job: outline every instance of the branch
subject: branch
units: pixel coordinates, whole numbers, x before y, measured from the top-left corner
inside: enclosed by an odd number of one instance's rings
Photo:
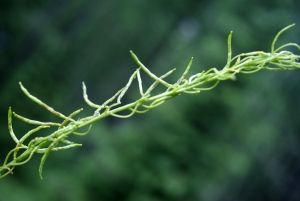
[[[93,115],[77,120],[77,121],[72,118],[82,111],[82,109],[77,110],[67,116],[55,110],[28,92],[26,88],[19,82],[21,89],[27,97],[53,114],[63,119],[63,122],[43,122],[29,119],[12,112],[10,107],[8,111],[8,129],[11,136],[16,145],[7,155],[0,169],[0,179],[10,174],[13,174],[12,170],[17,166],[27,163],[35,153],[39,154],[43,154],[40,164],[39,171],[40,178],[42,179],[42,172],[43,166],[47,158],[52,151],[58,151],[80,146],[82,145],[66,140],[72,134],[79,136],[83,136],[88,133],[93,123],[102,119],[108,116],[113,116],[119,118],[128,118],[137,113],[144,113],[163,104],[168,100],[183,93],[190,94],[196,94],[206,90],[211,90],[217,86],[220,81],[231,79],[236,80],[236,74],[241,73],[248,74],[257,72],[261,70],[277,71],[286,70],[292,70],[300,68],[300,63],[296,61],[300,58],[300,55],[295,55],[291,52],[282,50],[288,47],[295,47],[300,50],[299,45],[294,43],[285,44],[275,49],[276,41],[282,33],[295,24],[283,28],[275,37],[272,43],[270,53],[259,51],[240,54],[232,58],[231,42],[232,36],[232,32],[229,34],[227,43],[228,47],[228,54],[226,64],[222,70],[214,68],[196,74],[186,78],[189,71],[192,65],[193,57],[189,62],[182,76],[173,84],[168,83],[164,79],[175,71],[175,69],[169,71],[159,77],[155,75],[139,61],[138,57],[130,50],[130,54],[138,65],[138,67],[131,76],[125,87],[121,88],[116,94],[100,105],[94,103],[88,99],[86,86],[83,82],[83,98],[88,105],[96,109]],[[12,114],[18,119],[30,124],[38,125],[38,127],[29,131],[19,140],[13,132],[12,121]],[[121,105],[121,100],[133,82],[136,77],[141,97],[137,100],[131,103],[125,105]],[[26,139],[41,130],[42,128],[59,127],[56,131],[45,137],[37,137],[33,139],[25,144]],[[155,81],[144,91],[140,69]],[[164,86],[165,90],[155,95],[150,94],[160,84]],[[85,133],[77,133],[77,129],[89,126]],[[128,111],[128,114],[120,114],[118,113]],[[57,146],[60,144],[64,144],[64,146]],[[19,153],[21,149],[25,151]],[[212,85],[207,86],[208,82]]]

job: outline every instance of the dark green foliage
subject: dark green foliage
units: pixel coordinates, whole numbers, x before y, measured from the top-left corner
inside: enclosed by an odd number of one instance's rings
[[[253,75],[242,75],[234,82],[226,82],[210,92],[203,92],[196,96],[180,96],[146,115],[140,115],[124,120],[112,118],[96,123],[88,136],[81,138],[83,147],[58,153],[49,157],[44,172],[45,179],[41,182],[36,175],[40,158],[35,156],[32,162],[17,170],[14,174],[0,181],[0,200],[141,200],[145,201],[170,200],[298,200],[300,196],[299,113],[299,71],[287,72],[263,72]],[[233,54],[257,50],[267,51],[274,36],[283,27],[294,22],[298,25],[280,38],[279,43],[294,42],[299,43],[299,14],[296,1],[250,1],[227,0],[223,1],[136,1],[132,0],[124,2],[116,1],[67,1],[50,0],[46,1],[28,1],[22,4],[17,1],[2,1],[4,6],[0,6],[0,67],[0,115],[1,121],[0,162],[4,160],[5,155],[14,145],[7,130],[7,108],[11,106],[22,115],[46,121],[52,121],[53,117],[30,101],[19,91],[18,82],[30,87],[30,92],[63,113],[70,113],[84,104],[80,84],[84,79],[92,93],[88,97],[95,102],[101,103],[123,86],[136,66],[127,53],[131,48],[154,74],[163,74],[166,70],[186,66],[187,58],[195,57],[191,74],[214,67],[221,68],[226,64],[226,39],[229,31],[234,30]],[[27,125],[15,121],[15,133],[21,137],[29,129]],[[133,89],[127,99],[129,103],[136,95]],[[87,115],[93,110],[85,109]]]

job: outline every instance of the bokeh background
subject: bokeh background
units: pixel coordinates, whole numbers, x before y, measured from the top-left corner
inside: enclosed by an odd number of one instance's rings
[[[285,72],[260,72],[249,75],[238,75],[238,80],[223,82],[213,90],[194,95],[182,95],[145,114],[126,119],[106,118],[94,124],[90,133],[84,137],[71,137],[75,142],[82,143],[82,147],[51,153],[45,164],[43,172],[44,180],[39,180],[38,167],[41,156],[36,154],[30,162],[14,170],[14,174],[0,180],[0,200],[23,201],[47,200],[66,201],[76,200],[127,201],[235,201],[252,200],[289,201],[300,200],[300,70]],[[82,96],[81,81],[86,82],[90,99],[101,104],[123,86],[137,66],[129,55],[129,50],[133,50],[144,64],[155,74],[160,75],[173,68],[178,69],[168,80],[175,83],[193,55],[194,63],[189,75],[214,67],[222,69],[226,62],[228,33],[233,30],[233,54],[258,50],[269,51],[272,40],[278,31],[288,25],[294,23],[299,24],[282,35],[277,45],[289,42],[300,43],[300,17],[298,0],[226,0],[218,1],[184,0],[129,0],[125,1],[77,0],[0,0],[0,163],[15,145],[7,131],[7,110],[10,105],[17,114],[41,121],[58,121],[58,119],[28,99],[19,89],[18,82],[22,82],[29,91],[57,110],[67,115],[79,108],[84,107],[81,117],[93,114],[93,110],[84,103]],[[13,123],[15,132],[20,137],[33,127],[14,119]],[[124,98],[124,102],[134,101],[138,94],[138,89],[136,84]],[[143,75],[145,85],[150,84],[150,79]],[[44,130],[36,134],[45,135],[50,131]]]

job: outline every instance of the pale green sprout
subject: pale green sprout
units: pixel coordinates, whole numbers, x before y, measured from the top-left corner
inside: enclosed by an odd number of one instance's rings
[[[12,173],[15,167],[26,163],[30,160],[34,153],[43,154],[39,168],[39,173],[41,180],[43,166],[49,154],[53,151],[58,151],[80,146],[83,146],[67,140],[70,134],[81,136],[87,135],[93,123],[108,116],[113,116],[119,118],[128,118],[137,113],[144,113],[162,104],[169,99],[184,93],[191,94],[195,94],[205,90],[210,90],[217,86],[220,81],[230,79],[235,80],[235,75],[239,73],[254,73],[261,70],[291,70],[300,68],[300,63],[296,61],[300,58],[300,56],[288,51],[280,51],[285,48],[292,46],[300,50],[299,45],[292,43],[284,44],[275,50],[275,45],[278,38],[282,33],[294,25],[294,24],[286,27],[279,32],[274,39],[271,46],[271,52],[269,53],[258,51],[240,54],[232,58],[231,42],[232,36],[232,31],[228,37],[228,52],[226,65],[221,71],[214,68],[196,74],[186,78],[192,64],[193,59],[192,57],[181,77],[173,85],[163,80],[177,69],[172,69],[163,75],[158,77],[142,64],[135,54],[131,50],[130,53],[138,67],[130,77],[128,83],[114,95],[101,105],[96,104],[88,99],[86,86],[83,82],[83,98],[88,105],[96,109],[93,115],[78,120],[72,119],[83,110],[79,109],[67,116],[55,110],[28,92],[26,88],[20,83],[21,90],[33,101],[55,115],[63,119],[61,123],[47,122],[42,122],[29,119],[15,113],[9,107],[8,114],[8,129],[10,134],[16,145],[7,155],[0,169],[0,179]],[[12,121],[12,114],[17,118],[29,124],[38,125],[38,127],[29,131],[19,140],[13,132]],[[138,85],[141,98],[133,102],[121,106],[121,100],[131,85],[135,78],[137,78]],[[51,127],[57,127],[58,129],[46,137],[36,137],[30,141],[25,146],[25,141],[39,130]],[[145,91],[143,87],[140,71],[143,71],[154,80],[153,84]],[[158,84],[165,86],[166,90],[155,95],[150,95]],[[89,126],[88,130],[83,133],[76,133],[77,129]],[[127,115],[117,114],[122,111],[130,111]],[[207,88],[207,83],[214,83]],[[23,150],[22,154],[19,150]],[[63,146],[58,145],[63,143]]]

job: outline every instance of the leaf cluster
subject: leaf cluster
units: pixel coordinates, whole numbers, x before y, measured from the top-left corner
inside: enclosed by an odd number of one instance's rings
[[[82,145],[66,140],[71,135],[83,136],[88,133],[93,123],[108,116],[113,116],[119,118],[128,118],[137,113],[144,113],[162,104],[168,100],[184,93],[189,94],[197,94],[203,91],[212,89],[218,85],[220,81],[229,79],[235,80],[238,73],[248,74],[257,72],[261,70],[275,71],[286,70],[291,70],[300,68],[300,63],[296,61],[300,58],[300,56],[284,49],[291,46],[295,47],[300,51],[300,46],[294,43],[285,44],[275,49],[275,45],[278,38],[282,33],[294,25],[294,24],[283,29],[277,34],[272,43],[270,52],[256,51],[255,52],[243,53],[233,57],[231,47],[232,31],[228,37],[228,55],[226,65],[220,70],[212,68],[207,71],[202,71],[187,78],[187,75],[192,65],[193,59],[192,57],[181,77],[173,84],[166,82],[164,79],[177,69],[173,69],[158,77],[149,70],[138,58],[131,50],[130,53],[138,67],[130,77],[128,83],[114,95],[101,105],[92,102],[88,98],[86,85],[83,82],[83,97],[86,103],[96,109],[93,115],[75,120],[74,117],[84,109],[78,109],[69,115],[65,115],[55,110],[28,92],[21,82],[19,83],[22,90],[27,97],[53,114],[61,118],[62,122],[58,123],[52,122],[43,122],[29,119],[15,113],[9,107],[8,114],[8,129],[10,134],[16,145],[7,155],[0,169],[0,179],[10,174],[13,174],[13,169],[17,166],[27,163],[35,153],[43,155],[39,167],[39,175],[42,180],[42,172],[44,163],[51,152],[77,147]],[[12,116],[29,124],[37,125],[37,127],[29,131],[19,139],[15,136],[12,125]],[[137,81],[141,97],[135,101],[125,105],[121,105],[121,101],[135,78]],[[25,144],[25,142],[33,134],[41,130],[50,127],[57,127],[57,130],[45,137],[36,137]],[[141,77],[142,71],[155,81],[145,91]],[[165,90],[152,96],[154,90],[159,84],[164,86]],[[88,130],[84,133],[77,132],[77,130],[88,126]],[[119,114],[124,111],[128,111],[128,114]]]

